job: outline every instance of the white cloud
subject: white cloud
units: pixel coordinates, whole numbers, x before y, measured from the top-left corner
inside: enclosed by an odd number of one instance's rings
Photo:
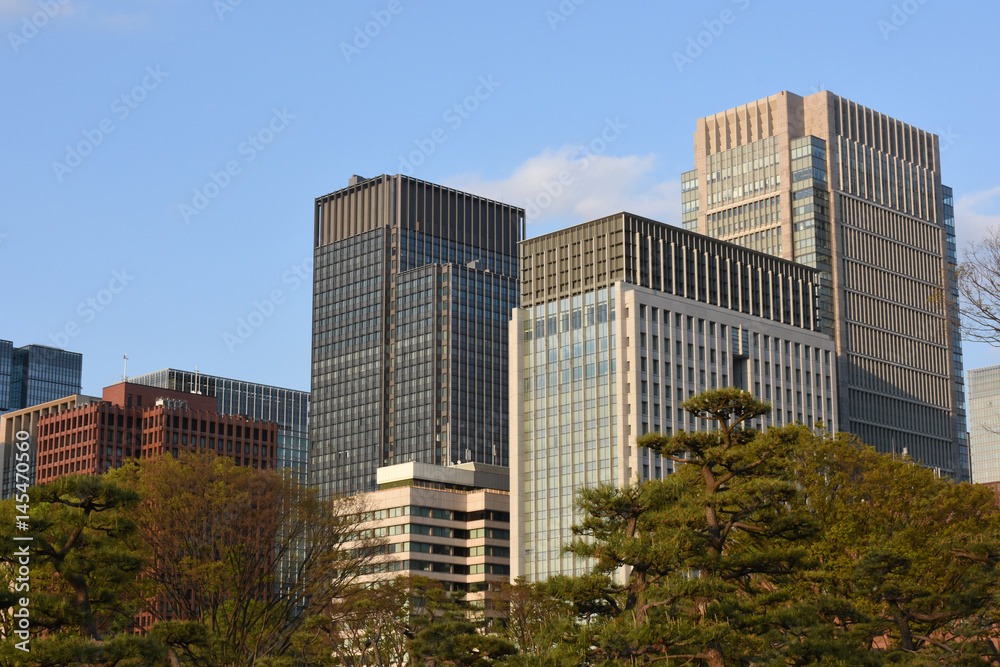
[[[477,173],[462,174],[447,180],[450,186],[525,208],[530,235],[556,223],[565,225],[574,224],[624,211],[676,225],[680,222],[680,180],[659,181],[654,177],[655,155],[607,156],[591,152],[581,145],[568,145],[557,149],[548,148],[517,166],[509,176],[496,180],[485,180]]]
[[[957,240],[960,246],[982,240],[988,235],[990,227],[1000,231],[1000,185],[986,190],[966,194],[956,199],[955,204],[955,219]]]

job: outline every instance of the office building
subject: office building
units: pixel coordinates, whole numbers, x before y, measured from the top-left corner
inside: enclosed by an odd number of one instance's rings
[[[511,416],[512,575],[539,580],[559,574],[585,574],[588,563],[560,553],[571,538],[571,526],[581,519],[573,503],[579,487],[661,479],[673,470],[670,462],[635,444],[637,437],[649,431],[665,433],[703,429],[706,423],[682,411],[681,402],[708,389],[737,385],[772,404],[772,412],[754,422],[756,428],[800,422],[839,428],[836,400],[837,372],[832,338],[821,330],[816,270],[625,212],[524,241],[520,245],[521,301],[511,320]]]
[[[277,469],[294,473],[301,484],[307,483],[309,451],[309,392],[282,388],[263,384],[208,375],[195,371],[165,369],[129,379],[129,383],[146,385],[188,394],[198,394],[216,399],[215,411],[222,415],[242,415],[255,420],[274,422],[278,424],[277,448]]]
[[[366,512],[358,526],[364,537],[378,537],[385,540],[384,556],[373,568],[372,580],[386,575],[420,575],[441,581],[449,591],[461,593],[467,602],[480,603],[486,599],[491,585],[507,581],[510,573],[510,510],[508,468],[474,463],[444,466],[415,462],[409,462],[377,469],[378,491],[363,494]]]
[[[1000,506],[1000,481],[995,482],[991,482],[985,483],[983,485],[991,489],[995,493],[996,501],[997,505]]]
[[[323,497],[377,491],[377,469],[402,463],[508,465],[507,376],[507,322],[518,297],[516,249],[524,229],[523,209],[400,175],[371,178],[351,177],[349,187],[315,199],[315,242],[310,481]]]
[[[951,190],[942,184],[938,136],[825,91],[804,97],[785,92],[697,120],[694,138],[695,169],[682,175],[682,219],[684,228],[814,267],[819,273],[823,329],[834,334],[840,382],[838,391],[841,426],[883,452],[901,453],[905,448],[917,461],[957,480],[969,479],[961,337],[957,324],[957,288],[954,280],[955,234]]]
[[[46,346],[32,345],[15,348],[10,341],[0,340],[0,413],[21,409],[80,393],[81,389],[82,355]]]
[[[971,481],[975,483],[985,483],[1000,482],[1000,365],[968,370],[969,408],[969,439],[971,458],[972,477]]]
[[[38,420],[37,480],[40,485],[66,475],[81,474],[99,475],[112,468],[121,467],[126,461],[166,454],[178,456],[181,451],[209,453],[232,457],[236,464],[262,470],[274,469],[276,465],[277,424],[235,415],[222,415],[217,412],[215,398],[123,382],[103,389],[102,400],[76,406],[65,411],[42,417]]]
[[[20,451],[17,446],[20,442],[28,442],[28,452],[27,471],[21,470],[21,474],[26,476],[29,485],[35,484],[35,470],[37,446],[38,424],[42,418],[63,413],[78,406],[87,405],[101,399],[94,397],[76,394],[0,415],[0,465],[2,465],[2,484],[0,484],[0,498],[11,498],[16,492],[16,484],[24,482],[24,477],[18,478],[15,454]]]
[[[0,415],[10,410],[10,393],[13,350],[12,341],[0,340]]]

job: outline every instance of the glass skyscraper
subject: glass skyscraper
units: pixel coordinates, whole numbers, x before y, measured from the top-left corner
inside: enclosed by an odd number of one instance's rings
[[[82,369],[82,355],[46,346],[28,345],[15,349],[10,341],[0,341],[0,413],[17,410],[80,393]]]
[[[957,480],[969,480],[962,346],[957,316],[957,289],[954,281],[955,231],[951,189],[942,184],[939,136],[823,90],[805,97],[785,92],[699,119],[694,137],[695,169],[682,175],[682,221],[685,228],[813,267],[819,274],[822,327],[835,336],[840,383],[838,391],[842,426],[882,452],[908,453],[921,463]]]
[[[518,300],[516,253],[525,222],[523,209],[401,175],[368,178],[352,177],[348,187],[316,199],[311,432],[312,452],[310,479],[324,497],[377,490],[376,471],[379,467],[411,462],[444,465],[467,462],[508,466],[507,377],[507,321]]]
[[[10,392],[13,350],[12,341],[0,340],[0,415],[10,410]]]
[[[307,480],[309,457],[309,435],[308,431],[310,398],[309,392],[282,388],[258,383],[230,379],[189,371],[167,369],[128,379],[128,382],[188,393],[197,393],[217,399],[217,412],[222,415],[243,415],[252,419],[278,423],[276,459],[278,469],[292,472],[300,483],[306,484]]]
[[[586,574],[589,564],[561,552],[572,536],[571,527],[583,518],[574,504],[580,487],[662,479],[672,471],[672,463],[635,444],[636,437],[651,431],[667,434],[704,428],[706,424],[682,410],[681,402],[710,388],[737,386],[772,404],[772,412],[754,423],[755,428],[799,422],[837,428],[836,367],[832,337],[821,329],[816,270],[624,212],[522,242],[521,246],[521,303],[511,321],[511,452],[512,575],[538,580],[560,574]]]

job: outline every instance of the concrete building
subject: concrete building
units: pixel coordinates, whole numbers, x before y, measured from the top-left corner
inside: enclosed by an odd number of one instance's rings
[[[300,483],[307,484],[309,449],[309,392],[282,388],[263,384],[208,375],[195,371],[166,369],[128,379],[130,383],[139,384],[190,394],[197,394],[216,398],[215,410],[222,415],[242,415],[252,419],[278,423],[278,431],[276,452],[278,469],[292,472]]]
[[[1000,481],[992,482],[984,483],[984,486],[988,487],[995,493],[997,505],[1000,506]]]
[[[508,460],[507,379],[507,325],[510,311],[517,303],[516,247],[523,234],[524,210],[401,175],[371,178],[351,177],[349,187],[315,199],[315,238],[310,481],[323,498],[378,490],[377,469],[411,461],[439,466],[466,462],[506,467]]]
[[[635,445],[636,437],[649,431],[666,433],[704,428],[680,408],[683,400],[714,387],[739,386],[772,403],[772,413],[754,424],[757,428],[800,422],[839,428],[836,399],[837,375],[832,338],[821,330],[816,270],[625,212],[524,241],[520,244],[521,302],[511,320],[511,451],[512,575],[539,580],[558,574],[577,575],[587,571],[587,563],[559,553],[571,537],[570,527],[580,520],[573,501],[579,487],[661,479],[672,471],[671,463]]]
[[[942,184],[938,136],[825,91],[804,97],[785,92],[699,119],[694,136],[695,169],[682,175],[682,220],[685,228],[814,267],[819,272],[823,328],[834,333],[840,382],[838,389],[841,426],[883,452],[901,453],[904,447],[918,461],[958,480],[969,479],[961,337],[957,324],[957,289],[954,281],[955,235],[951,190]]]
[[[177,456],[180,451],[198,451],[233,457],[236,464],[263,470],[276,468],[276,448],[277,424],[234,415],[220,415],[215,411],[216,398],[165,390],[148,386],[122,382],[105,388],[100,401],[77,405],[67,410],[39,418],[37,425],[38,438],[36,476],[39,485],[65,475],[86,474],[98,475],[112,468],[121,467],[126,461],[169,453]]]
[[[969,404],[969,438],[971,457],[972,483],[985,483],[1000,482],[1000,365],[968,370]]]
[[[45,346],[31,345],[15,348],[11,341],[0,340],[0,414],[13,410],[18,410],[81,393],[82,354]]]
[[[358,526],[366,537],[375,536],[386,539],[385,557],[372,573],[373,580],[386,576],[419,575],[442,581],[448,590],[466,594],[467,602],[485,600],[491,584],[506,582],[510,574],[510,507],[508,468],[475,463],[444,466],[414,462],[379,468],[377,472],[379,491],[362,494],[367,512]]]
[[[18,483],[24,483],[25,479],[16,477],[18,472],[14,455],[18,451],[17,444],[28,441],[29,459],[27,463],[27,471],[20,473],[26,476],[28,485],[34,484],[37,446],[38,424],[42,418],[60,414],[79,406],[84,406],[102,399],[94,397],[75,394],[60,399],[49,401],[27,408],[8,412],[0,416],[0,465],[2,465],[2,486],[0,486],[0,498],[8,498],[15,495]]]

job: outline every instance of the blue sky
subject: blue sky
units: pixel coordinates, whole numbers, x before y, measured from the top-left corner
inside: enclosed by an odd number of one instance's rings
[[[943,179],[955,189],[960,245],[1000,222],[1000,137],[996,131],[999,5],[926,0],[819,3],[736,0],[684,3],[577,0],[491,3],[403,0],[277,3],[249,0],[0,0],[3,154],[0,176],[0,338],[64,346],[84,354],[84,391],[92,394],[121,377],[123,353],[128,353],[130,376],[171,366],[302,389],[309,388],[312,212],[313,198],[345,186],[351,174],[405,173],[515,202],[529,209],[529,236],[623,209],[672,223],[679,222],[679,173],[691,168],[694,119],[784,90],[806,95],[824,88],[943,136]],[[543,187],[585,146],[596,153],[590,167],[550,202]],[[1000,363],[1000,353],[981,346],[966,345],[966,367]]]

